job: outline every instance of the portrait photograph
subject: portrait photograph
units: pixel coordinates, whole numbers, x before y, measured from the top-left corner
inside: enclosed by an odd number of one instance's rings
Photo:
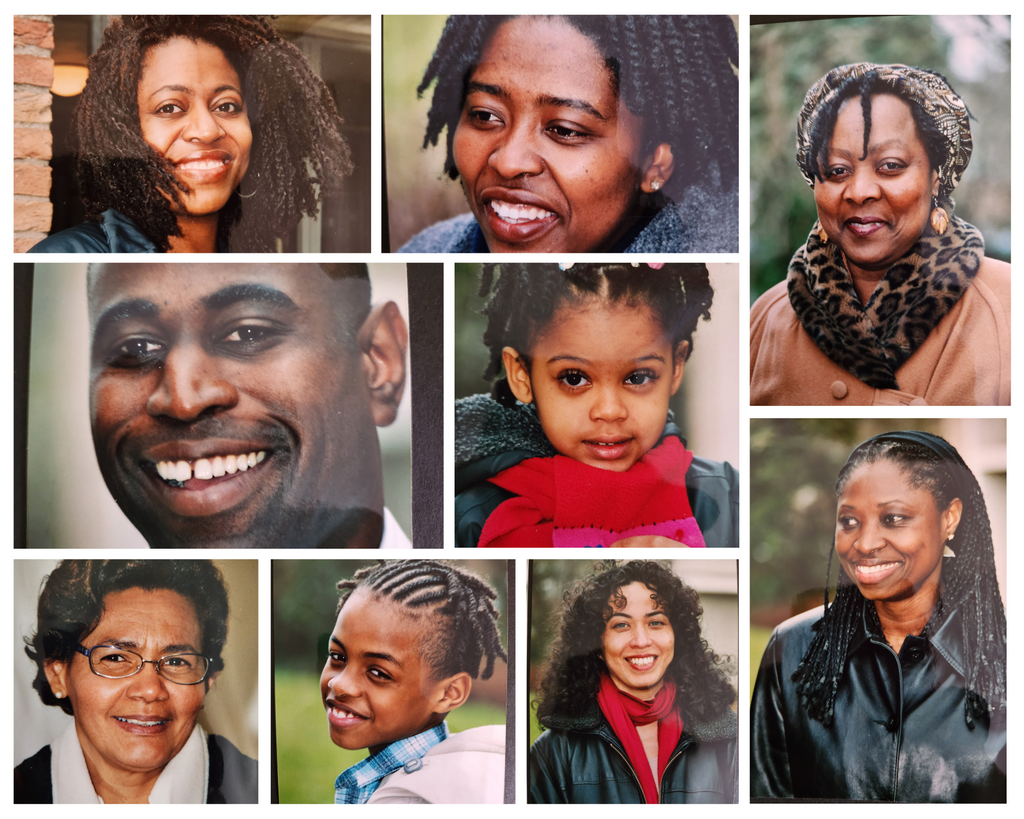
[[[530,560],[528,802],[538,804],[735,804],[738,796],[737,686],[739,678],[738,581],[736,560],[692,558],[650,560]]]
[[[1006,744],[1007,642],[1007,425],[1005,419],[756,419],[751,421],[750,577],[751,747],[750,795],[752,801],[1006,802],[1007,791]]]
[[[32,47],[15,58],[18,103],[15,112],[18,212],[15,219],[16,252],[53,253],[251,252],[366,252],[370,250],[371,130],[371,16],[313,15],[54,15],[47,19],[16,18],[15,43]]]
[[[739,434],[738,265],[709,263],[507,264],[457,264],[455,279],[455,476],[455,538],[457,547],[674,546],[726,548],[739,546]]]
[[[618,253],[733,252],[738,251],[738,69],[740,65],[736,18],[725,16],[519,16],[473,15],[435,16],[383,16],[383,104],[386,174],[383,251],[423,253],[610,252]]]
[[[514,677],[514,562],[489,560],[273,560],[273,642],[276,781],[271,785],[274,803],[367,804],[497,804],[514,801],[514,706],[506,695]]]
[[[783,22],[754,17],[750,32],[751,305],[750,326],[750,401],[752,405],[1005,406],[1010,404],[1010,21],[1008,16],[884,16]]]
[[[190,803],[256,803],[258,795],[258,566],[256,560],[72,560],[13,560],[13,648],[14,802],[39,804]]]
[[[410,548],[412,533],[410,447],[412,409],[409,344],[409,305],[405,265],[325,264],[42,264],[18,273],[21,285],[31,284],[31,329],[19,331],[18,351],[29,363],[24,493],[15,492],[25,511],[24,544],[32,548],[233,547],[286,548],[315,547]],[[422,272],[420,286],[439,286],[441,277]],[[426,372],[438,371],[428,359]]]

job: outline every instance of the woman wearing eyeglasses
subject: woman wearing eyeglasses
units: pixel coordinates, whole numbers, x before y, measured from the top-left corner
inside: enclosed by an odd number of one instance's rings
[[[60,707],[75,720],[56,741],[14,768],[15,803],[256,803],[256,762],[243,755],[225,738],[207,734],[196,721],[215,676],[223,667],[221,656],[227,634],[228,600],[222,575],[210,561],[114,561],[64,560],[47,578],[39,596],[37,628],[25,651],[38,667],[34,685],[43,703]]]

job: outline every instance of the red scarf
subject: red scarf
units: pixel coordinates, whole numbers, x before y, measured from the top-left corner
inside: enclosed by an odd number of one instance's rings
[[[628,759],[640,781],[646,802],[651,805],[659,803],[659,788],[654,778],[636,726],[658,721],[658,772],[660,781],[670,757],[681,737],[684,725],[682,718],[675,706],[676,690],[674,684],[667,680],[651,702],[646,702],[619,690],[607,673],[603,673],[598,694],[598,703],[602,712],[626,750]]]
[[[706,546],[688,501],[684,479],[694,456],[673,435],[648,452],[626,472],[616,472],[587,465],[564,456],[530,458],[492,477],[491,482],[517,495],[499,505],[485,521],[478,545],[484,547],[606,547],[629,536],[660,535],[694,548]]]

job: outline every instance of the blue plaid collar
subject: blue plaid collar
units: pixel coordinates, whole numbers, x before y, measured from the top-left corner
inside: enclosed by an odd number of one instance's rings
[[[335,804],[365,804],[378,787],[384,777],[404,767],[414,770],[420,766],[412,767],[432,748],[449,737],[449,731],[446,721],[419,734],[396,741],[342,772],[337,778],[335,784]]]

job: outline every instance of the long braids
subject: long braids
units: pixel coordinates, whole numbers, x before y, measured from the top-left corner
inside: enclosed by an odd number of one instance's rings
[[[449,619],[448,627],[433,629],[425,647],[428,661],[438,679],[464,671],[474,678],[490,679],[497,659],[507,660],[507,655],[502,646],[497,622],[499,614],[494,602],[497,596],[496,591],[481,578],[453,564],[430,560],[394,560],[357,570],[352,580],[342,580],[336,585],[343,592],[338,607],[339,612],[356,588],[366,588],[381,598],[391,600],[417,613],[426,612]],[[479,667],[483,661],[485,665],[482,674]]]
[[[545,328],[559,307],[597,297],[614,303],[648,307],[661,323],[675,350],[684,341],[688,343],[687,358],[693,347],[693,334],[700,319],[709,320],[713,294],[707,267],[701,263],[668,263],[660,269],[636,268],[629,264],[577,264],[564,271],[556,264],[503,263],[483,265],[479,295],[488,299],[482,312],[488,323],[482,338],[491,355],[483,378],[495,379],[502,370],[502,348],[510,345],[522,356],[527,356],[534,336]],[[515,401],[504,378],[494,383],[493,397],[507,404]]]
[[[681,190],[691,184],[717,180],[725,189],[736,183],[738,164],[738,81],[734,68],[739,68],[738,41],[734,24],[727,16],[573,16],[561,18],[592,41],[604,57],[618,94],[632,113],[644,119],[644,149],[647,153],[663,141],[672,147],[676,170],[664,191]],[[444,171],[454,180],[458,175],[451,146],[464,102],[466,83],[495,28],[515,16],[459,16],[449,17],[417,92],[421,96],[436,80],[423,146],[435,145],[447,127],[447,153]]]
[[[874,437],[856,448],[839,474],[836,487],[837,497],[857,467],[881,461],[891,461],[903,469],[912,487],[927,490],[941,511],[959,497],[964,510],[950,546],[955,556],[943,563],[944,590],[925,630],[933,634],[954,611],[959,611],[965,662],[965,723],[972,728],[975,718],[1006,709],[1006,619],[998,589],[991,529],[984,497],[977,480],[952,446],[939,437],[919,432],[896,432]],[[812,718],[831,725],[837,691],[844,676],[850,641],[859,630],[868,603],[844,572],[840,571],[834,602],[828,604],[828,576],[825,585],[825,612],[816,627],[816,633],[792,678]]]

